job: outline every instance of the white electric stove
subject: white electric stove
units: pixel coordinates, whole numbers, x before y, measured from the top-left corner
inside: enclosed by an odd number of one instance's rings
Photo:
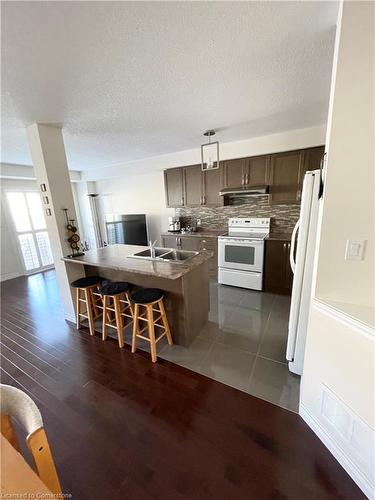
[[[270,218],[232,218],[228,220],[228,233],[218,237],[218,281],[222,284],[257,290],[262,290],[263,280],[264,242],[270,231]]]

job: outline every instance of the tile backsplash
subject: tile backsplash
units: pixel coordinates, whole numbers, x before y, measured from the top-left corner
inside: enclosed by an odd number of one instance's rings
[[[181,221],[184,225],[189,224],[195,219],[201,219],[201,225],[203,229],[224,230],[227,228],[227,224],[228,218],[235,217],[271,217],[271,231],[277,233],[290,233],[298,220],[300,211],[300,204],[269,205],[268,196],[260,196],[255,198],[246,198],[236,199],[232,205],[212,208],[207,207],[181,208],[176,208],[176,215],[180,216]]]

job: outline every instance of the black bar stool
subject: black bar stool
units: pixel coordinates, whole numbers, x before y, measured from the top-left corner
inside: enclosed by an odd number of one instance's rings
[[[134,306],[133,332],[132,341],[132,353],[136,352],[136,342],[138,337],[150,342],[152,363],[157,361],[157,342],[166,335],[169,346],[173,344],[172,338],[168,321],[166,314],[163,300],[164,294],[162,290],[149,288],[138,290],[130,295],[130,299]],[[162,334],[157,338],[155,338],[155,326],[163,330]],[[143,328],[139,329],[139,321],[147,322]],[[148,329],[148,337],[141,334]],[[159,314],[154,319],[154,312]],[[161,320],[162,324],[157,322]]]
[[[102,336],[103,342],[107,337],[107,327],[113,328],[117,330],[119,347],[122,348],[124,346],[123,329],[125,325],[125,318],[130,318],[133,322],[133,307],[130,302],[128,293],[131,287],[131,284],[126,282],[110,282],[99,289],[99,292],[103,298],[103,317]]]
[[[85,318],[88,319],[90,334],[92,337],[95,333],[94,322],[101,315],[98,309],[99,309],[97,302],[93,295],[98,289],[102,282],[102,278],[96,276],[91,277],[86,277],[76,280],[71,283],[71,287],[76,289],[76,327],[78,331],[81,327],[81,318]],[[81,306],[82,302],[85,304],[86,310],[82,311]]]

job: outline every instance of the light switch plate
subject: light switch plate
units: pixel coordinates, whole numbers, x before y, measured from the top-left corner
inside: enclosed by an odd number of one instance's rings
[[[346,245],[345,256],[345,260],[349,260],[360,261],[364,259],[364,254],[366,243],[367,240],[347,240]]]

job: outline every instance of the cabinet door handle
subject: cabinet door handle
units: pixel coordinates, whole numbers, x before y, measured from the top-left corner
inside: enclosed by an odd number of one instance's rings
[[[203,198],[204,197],[200,196],[200,203],[202,206],[203,202]]]
[[[242,175],[241,184],[243,187],[244,183],[244,175]]]
[[[184,205],[184,197],[182,197],[181,200],[181,205]]]
[[[247,185],[249,181],[248,180],[248,175],[246,172],[245,177],[245,184]]]
[[[203,203],[205,206],[206,202],[206,195],[203,195]]]
[[[301,197],[301,192],[300,188],[297,192],[297,201],[300,201]]]

